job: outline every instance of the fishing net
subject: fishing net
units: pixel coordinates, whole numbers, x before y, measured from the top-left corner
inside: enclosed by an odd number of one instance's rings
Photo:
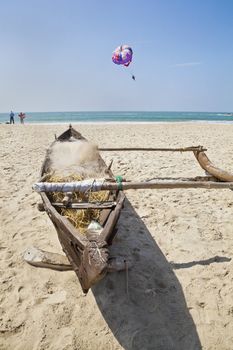
[[[85,234],[89,224],[94,220],[98,222],[100,215],[101,209],[90,209],[92,208],[84,209],[80,209],[62,208],[58,210],[60,210],[60,214],[68,219],[72,224],[81,234]],[[95,202],[101,202],[109,200],[109,191],[101,191],[99,192],[90,192],[84,193],[78,192],[72,193],[71,203],[90,202],[88,203]],[[64,176],[53,174],[47,176],[46,181],[51,182],[67,182],[80,181],[84,179],[84,177],[78,174],[73,174]],[[57,203],[62,203],[64,197],[64,193],[60,192],[52,192],[48,194],[51,201]]]

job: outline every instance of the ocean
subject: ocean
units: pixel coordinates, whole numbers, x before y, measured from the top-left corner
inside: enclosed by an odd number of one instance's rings
[[[118,123],[126,122],[128,123],[132,122],[137,123],[144,122],[148,123],[153,122],[202,122],[233,123],[233,113],[217,112],[219,113],[209,112],[144,112],[140,111],[124,112],[103,112],[97,111],[99,112],[26,112],[25,124],[49,124],[85,123],[85,122],[92,123],[99,122],[109,123],[113,122]],[[0,113],[0,123],[5,123],[9,121],[9,113]],[[19,123],[18,112],[15,112],[15,123]]]

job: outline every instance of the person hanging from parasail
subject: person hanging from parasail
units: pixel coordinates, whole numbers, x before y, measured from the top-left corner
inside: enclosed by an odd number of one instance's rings
[[[118,65],[122,65],[126,67],[128,67],[132,61],[133,55],[133,51],[131,47],[127,45],[121,45],[115,49],[112,55],[112,62]],[[135,75],[132,74],[132,79],[135,80]]]

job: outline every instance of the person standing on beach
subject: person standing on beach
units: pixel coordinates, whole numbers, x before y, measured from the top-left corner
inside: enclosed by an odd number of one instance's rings
[[[20,119],[20,123],[23,124],[24,124],[24,118],[26,117],[25,113],[20,112],[18,115],[18,116]]]
[[[10,113],[10,124],[14,124],[14,114],[12,110]]]

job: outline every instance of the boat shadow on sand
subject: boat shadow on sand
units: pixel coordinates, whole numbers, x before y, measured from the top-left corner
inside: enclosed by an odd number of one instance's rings
[[[125,272],[109,273],[105,278],[92,288],[93,293],[99,308],[109,327],[118,341],[125,350],[200,350],[201,346],[195,325],[187,307],[181,285],[168,262],[143,222],[126,198],[125,205],[118,223],[118,232],[111,250],[111,255],[120,255],[128,257],[132,260],[133,265],[128,272],[128,284]]]

